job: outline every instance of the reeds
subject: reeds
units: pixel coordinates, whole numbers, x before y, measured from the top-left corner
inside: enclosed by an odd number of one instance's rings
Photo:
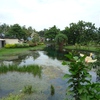
[[[30,94],[34,92],[35,90],[33,92],[32,87],[32,85],[27,85],[29,86],[24,86],[23,92],[26,94]]]
[[[25,66],[27,65],[22,66],[14,65],[7,65],[9,66],[5,65],[0,65],[0,74],[10,72],[8,71],[13,72],[13,71],[22,72],[26,72],[31,73],[35,76],[38,75],[40,79],[42,71],[42,67],[41,67],[37,65],[29,65]]]
[[[55,89],[53,85],[51,85],[50,89],[51,87],[51,95],[53,96],[55,93]]]

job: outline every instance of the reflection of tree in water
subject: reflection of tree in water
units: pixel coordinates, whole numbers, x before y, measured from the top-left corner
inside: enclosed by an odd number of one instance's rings
[[[31,58],[29,57],[33,57],[34,60],[38,58],[40,55],[37,51],[34,51],[26,54],[18,55],[18,59],[14,60],[13,59],[13,64],[15,64],[19,65],[20,63],[26,61],[24,60]]]
[[[66,60],[65,54],[69,53],[67,52],[62,52],[56,51],[54,48],[48,47],[44,49],[47,53],[45,54],[47,55],[51,58],[53,59],[57,58],[59,60]]]
[[[38,52],[39,51],[33,51],[31,55],[34,59],[34,60],[38,58],[40,55]]]

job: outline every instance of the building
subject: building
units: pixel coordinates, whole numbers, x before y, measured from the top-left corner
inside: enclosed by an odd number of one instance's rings
[[[4,47],[5,45],[5,39],[0,39],[0,48]]]
[[[18,39],[0,39],[0,48],[4,47],[6,43],[7,44],[15,44],[20,43]]]

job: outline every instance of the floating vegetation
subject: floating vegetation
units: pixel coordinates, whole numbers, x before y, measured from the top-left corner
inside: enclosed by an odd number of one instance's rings
[[[29,86],[24,86],[24,88],[22,92],[24,92],[26,94],[30,94],[36,91],[32,89],[32,85],[27,85]]]
[[[8,96],[1,99],[0,100],[23,100],[21,99],[23,95],[22,94],[16,95],[12,94],[9,94]]]
[[[51,95],[53,96],[55,94],[55,90],[53,85],[51,85]]]
[[[12,71],[22,72],[26,72],[31,73],[35,76],[38,75],[40,79],[41,75],[42,71],[41,72],[42,69],[43,68],[37,65],[29,65],[25,66],[27,65],[22,66],[14,65],[7,65],[9,66],[5,65],[0,65],[0,74],[10,72],[8,71],[14,72]]]

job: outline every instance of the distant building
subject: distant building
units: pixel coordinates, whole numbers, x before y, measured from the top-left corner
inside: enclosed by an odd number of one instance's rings
[[[6,43],[7,44],[14,44],[21,43],[21,41],[20,43],[18,39],[0,39],[0,48],[4,47]]]
[[[5,45],[5,39],[0,39],[0,48],[4,47]]]
[[[5,39],[5,44],[14,44],[19,43],[19,40],[17,39]]]

